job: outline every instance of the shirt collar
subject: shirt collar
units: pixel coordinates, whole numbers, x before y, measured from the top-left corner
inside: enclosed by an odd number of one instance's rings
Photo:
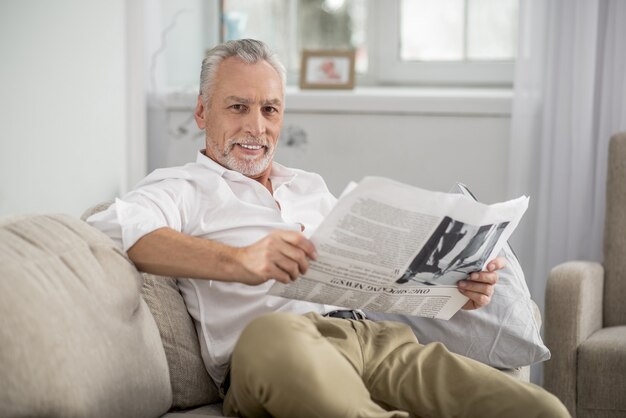
[[[236,171],[228,169],[206,156],[203,150],[198,151],[196,162],[215,172],[221,176],[227,179],[233,180],[238,179],[249,178]],[[272,168],[270,174],[270,178],[272,181],[274,189],[278,188],[280,185],[289,183],[297,176],[297,172],[274,161],[272,161]]]
[[[205,150],[203,149],[198,151],[196,162],[197,163],[215,172],[221,176],[223,176],[225,172],[230,171],[213,160],[205,155]]]

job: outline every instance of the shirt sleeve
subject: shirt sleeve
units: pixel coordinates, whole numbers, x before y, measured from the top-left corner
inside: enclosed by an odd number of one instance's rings
[[[128,193],[120,199],[119,198],[106,210],[91,216],[87,219],[87,223],[102,231],[115,241],[118,246],[126,252],[142,237],[160,228],[167,227],[181,232],[184,215],[183,200],[188,184],[185,180],[174,179],[148,184]]]

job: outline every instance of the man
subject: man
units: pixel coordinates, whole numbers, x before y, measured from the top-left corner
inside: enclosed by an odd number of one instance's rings
[[[237,416],[316,417],[407,417],[411,413],[418,416],[568,416],[559,401],[538,387],[517,381],[485,365],[451,354],[441,344],[419,345],[409,328],[397,323],[323,317],[332,307],[266,295],[274,280],[289,284],[307,271],[309,260],[316,258],[315,247],[300,231],[311,231],[323,220],[335,201],[318,175],[284,167],[272,160],[283,120],[285,79],[284,69],[264,43],[252,40],[229,41],[212,49],[203,62],[200,93],[195,113],[196,124],[206,132],[206,149],[199,153],[195,164],[155,171],[107,210],[90,218],[89,222],[114,237],[140,270],[156,274],[188,278],[178,281],[189,312],[197,324],[204,362],[211,377],[225,392],[224,413]],[[475,273],[458,287],[468,298],[467,310],[488,304],[504,261],[498,258],[490,263],[488,271]]]

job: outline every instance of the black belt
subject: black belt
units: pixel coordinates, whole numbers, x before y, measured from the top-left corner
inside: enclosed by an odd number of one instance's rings
[[[366,315],[362,311],[358,310],[333,310],[322,315],[328,317],[340,318],[344,319],[363,320],[367,319]]]

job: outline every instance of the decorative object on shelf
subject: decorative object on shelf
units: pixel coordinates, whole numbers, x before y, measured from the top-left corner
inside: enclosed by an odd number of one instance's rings
[[[303,50],[300,78],[300,88],[305,89],[353,89],[355,82],[355,50]]]
[[[307,147],[308,141],[307,135],[306,131],[299,126],[295,125],[286,125],[282,131],[279,139],[280,143],[287,147],[297,149],[303,149]]]

